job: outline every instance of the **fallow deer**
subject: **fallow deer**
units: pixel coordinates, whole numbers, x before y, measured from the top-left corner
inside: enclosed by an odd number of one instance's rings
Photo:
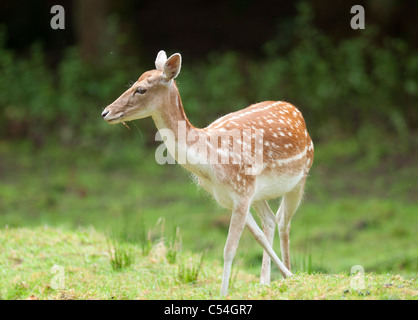
[[[156,69],[143,73],[135,83],[102,112],[102,118],[112,125],[151,116],[159,132],[170,130],[171,134],[165,135],[165,144],[171,156],[195,176],[199,184],[214,197],[219,204],[232,212],[226,243],[224,249],[224,267],[220,295],[227,295],[232,263],[242,231],[246,225],[264,250],[261,269],[260,282],[267,285],[270,281],[271,258],[284,277],[291,276],[289,250],[289,234],[291,219],[300,204],[307,176],[313,161],[313,143],[307,131],[304,119],[300,111],[290,103],[279,101],[267,101],[254,104],[242,110],[225,115],[205,128],[196,128],[188,120],[184,111],[178,89],[174,80],[179,74],[181,67],[181,55],[177,53],[167,58],[165,51],[159,51],[155,63]],[[278,226],[283,264],[272,248],[276,223]],[[267,201],[282,197],[282,202],[275,216]],[[261,220],[263,231],[259,228],[250,211],[250,207],[254,208]],[[181,126],[192,139],[179,136]],[[256,155],[263,160],[255,164]],[[196,141],[203,143],[192,143]]]

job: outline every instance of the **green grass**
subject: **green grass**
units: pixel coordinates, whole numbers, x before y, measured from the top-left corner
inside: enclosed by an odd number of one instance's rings
[[[117,240],[113,239],[108,241],[108,252],[110,257],[109,259],[113,270],[120,270],[129,267],[134,261],[134,255],[132,250],[130,246],[124,243],[121,243]]]
[[[181,282],[188,283],[194,283],[198,280],[199,276],[199,274],[201,271],[202,266],[204,257],[204,251],[197,260],[190,259],[190,260],[185,262],[181,261],[178,266],[178,278]]]
[[[1,282],[2,299],[26,298],[28,293],[43,298],[118,298],[216,298],[220,287],[223,248],[227,235],[230,213],[217,205],[203,190],[199,190],[179,166],[160,166],[154,162],[154,149],[146,149],[134,131],[117,145],[99,146],[83,145],[66,148],[54,145],[37,150],[29,144],[0,142],[0,174]],[[315,162],[302,204],[292,221],[290,240],[292,271],[298,274],[291,280],[282,281],[276,267],[272,269],[273,283],[271,287],[258,287],[257,282],[261,264],[262,250],[247,230],[243,233],[234,263],[234,277],[231,281],[231,298],[311,298],[309,290],[300,285],[306,280],[319,288],[340,282],[337,290],[326,296],[314,290],[312,298],[343,298],[341,292],[346,289],[351,266],[362,265],[372,286],[369,295],[356,295],[349,287],[345,298],[385,298],[411,298],[412,294],[399,294],[396,285],[415,290],[416,279],[411,286],[399,283],[416,278],[418,270],[418,254],[416,230],[418,223],[418,204],[416,200],[418,173],[413,155],[362,161],[363,152],[353,140],[329,145],[317,145]],[[64,293],[48,289],[51,276],[50,270],[55,264],[64,266],[71,285]],[[202,251],[206,254],[196,281],[189,284],[179,281],[179,266],[192,259],[197,266]],[[405,279],[387,288],[384,284],[397,276]],[[277,235],[273,246],[279,254],[280,248]],[[279,201],[271,201],[272,208],[278,208]],[[122,267],[113,270],[111,260]],[[112,257],[112,252],[121,255]]]
[[[0,281],[0,295],[2,299],[196,299],[221,298],[219,294],[222,269],[219,261],[202,260],[200,255],[182,252],[182,258],[186,262],[192,260],[194,265],[198,265],[199,273],[198,277],[192,281],[179,281],[178,274],[179,264],[170,264],[164,254],[164,246],[160,244],[151,251],[149,256],[142,256],[140,246],[132,246],[132,253],[135,257],[135,262],[115,272],[109,263],[109,257],[107,237],[93,229],[80,229],[73,231],[67,231],[57,228],[37,227],[35,228],[4,228],[0,230],[0,243],[2,247],[9,249],[0,251],[1,274]],[[280,279],[275,281],[269,286],[259,286],[257,277],[241,269],[234,277],[230,290],[229,299],[416,299],[418,295],[418,283],[416,278],[411,279],[388,273],[382,274],[366,273],[364,280],[364,289],[355,289],[351,287],[352,276],[346,273],[330,274],[316,274],[298,273],[292,278],[284,280]],[[57,275],[52,269],[54,265],[61,266],[64,286],[56,289],[54,285]]]

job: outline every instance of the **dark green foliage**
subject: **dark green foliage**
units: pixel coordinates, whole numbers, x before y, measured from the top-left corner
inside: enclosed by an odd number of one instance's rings
[[[206,63],[182,75],[179,86],[189,115],[201,126],[220,115],[242,108],[251,103],[267,100],[285,100],[293,103],[303,111],[311,134],[315,140],[328,140],[333,136],[356,136],[366,149],[374,145],[377,140],[382,141],[382,134],[396,141],[396,151],[405,151],[411,148],[412,141],[410,137],[411,131],[418,126],[417,120],[418,84],[418,53],[411,50],[403,40],[383,37],[376,28],[370,26],[352,38],[348,38],[335,42],[312,24],[312,13],[309,7],[302,3],[299,9],[300,13],[291,30],[294,44],[284,50],[280,36],[265,45],[265,58],[261,60],[247,60],[237,53],[231,52],[221,55],[211,55]]]
[[[297,18],[293,22],[286,21],[278,27],[277,36],[263,46],[264,58],[255,61],[236,52],[210,53],[204,60],[188,63],[186,57],[178,83],[186,111],[192,123],[198,126],[205,126],[221,115],[244,108],[249,104],[265,100],[285,100],[293,103],[303,111],[311,134],[315,141],[344,136],[356,137],[367,151],[385,136],[390,147],[373,152],[384,155],[386,150],[407,151],[413,148],[413,129],[418,126],[418,53],[411,50],[406,42],[400,39],[386,38],[372,24],[352,37],[335,41],[313,25],[313,12],[307,4],[301,2]],[[143,71],[153,68],[153,61],[148,61],[142,66],[118,52],[110,52],[99,58],[94,66],[83,62],[76,47],[68,50],[55,69],[48,67],[42,48],[38,45],[33,45],[29,56],[23,58],[4,48],[5,32],[0,34],[0,114],[0,138],[28,138],[36,144],[52,139],[64,143],[100,144],[106,141],[123,138],[124,130],[110,130],[100,116],[102,109],[114,100],[126,89],[129,82],[135,80]],[[140,131],[152,138],[155,129],[146,121]]]

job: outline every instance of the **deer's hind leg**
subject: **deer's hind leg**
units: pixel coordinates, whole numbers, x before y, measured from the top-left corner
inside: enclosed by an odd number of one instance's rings
[[[291,220],[299,205],[302,199],[306,178],[305,176],[298,185],[292,190],[284,195],[280,206],[276,215],[276,220],[278,224],[279,235],[280,239],[281,251],[283,261],[287,269],[291,270],[290,262],[289,243],[289,231],[290,233]]]
[[[248,228],[253,235],[256,240],[263,248],[268,254],[280,271],[284,278],[292,276],[292,274],[285,266],[274,251],[268,242],[266,237],[264,233],[258,226],[256,222],[252,216],[250,211],[248,211],[246,222]]]
[[[258,202],[253,203],[253,207],[259,216],[261,220],[263,231],[270,246],[273,247],[273,243],[276,224],[276,220],[275,216],[266,200],[256,201]],[[260,276],[260,284],[269,284],[271,276],[271,259],[268,253],[264,249],[263,253],[262,264]]]

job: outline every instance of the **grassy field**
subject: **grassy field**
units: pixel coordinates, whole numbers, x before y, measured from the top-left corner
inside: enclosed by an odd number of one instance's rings
[[[226,239],[230,213],[220,207],[202,190],[198,190],[180,166],[155,164],[153,149],[146,149],[137,135],[132,134],[122,143],[96,147],[82,145],[64,148],[52,145],[38,150],[26,143],[0,143],[0,266],[1,270],[0,295],[2,299],[25,299],[32,296],[42,299],[131,299],[136,298],[159,299],[201,299],[218,297],[221,277],[223,245]],[[291,233],[291,255],[294,278],[283,281],[274,267],[271,287],[261,287],[257,284],[262,252],[248,231],[244,232],[234,263],[234,273],[230,299],[408,299],[417,297],[418,248],[417,241],[418,214],[417,191],[418,172],[412,156],[382,158],[362,151],[353,140],[316,147],[316,158],[303,203],[293,219]],[[350,288],[351,268],[355,265],[362,265],[366,273],[366,288],[360,291]],[[66,290],[51,289],[53,265],[61,265],[65,273]],[[130,261],[117,272],[112,267],[113,255],[122,250]],[[196,280],[188,282],[187,270],[190,263],[199,273]],[[198,258],[205,252],[201,267]],[[274,248],[280,252],[277,237]],[[175,259],[169,254],[175,246]],[[277,209],[279,201],[270,203]]]
[[[200,258],[187,252],[179,254],[176,262],[170,263],[167,257],[167,248],[163,242],[155,245],[146,257],[138,246],[131,245],[130,251],[135,257],[131,265],[115,271],[109,262],[112,255],[107,237],[91,229],[72,231],[46,227],[31,228],[3,229],[0,233],[0,244],[8,248],[0,253],[0,260],[2,264],[2,275],[0,282],[0,295],[4,299],[220,299],[219,292],[222,269],[219,261],[204,261],[199,268],[198,278],[191,281],[184,277],[181,270],[198,266]],[[407,299],[416,298],[418,294],[418,285],[416,280],[392,274],[366,274],[364,278],[364,289],[352,288],[353,276],[345,273],[331,274],[319,274],[297,273],[292,279],[278,280],[267,286],[260,286],[255,276],[244,271],[235,269],[228,298],[233,299]]]

